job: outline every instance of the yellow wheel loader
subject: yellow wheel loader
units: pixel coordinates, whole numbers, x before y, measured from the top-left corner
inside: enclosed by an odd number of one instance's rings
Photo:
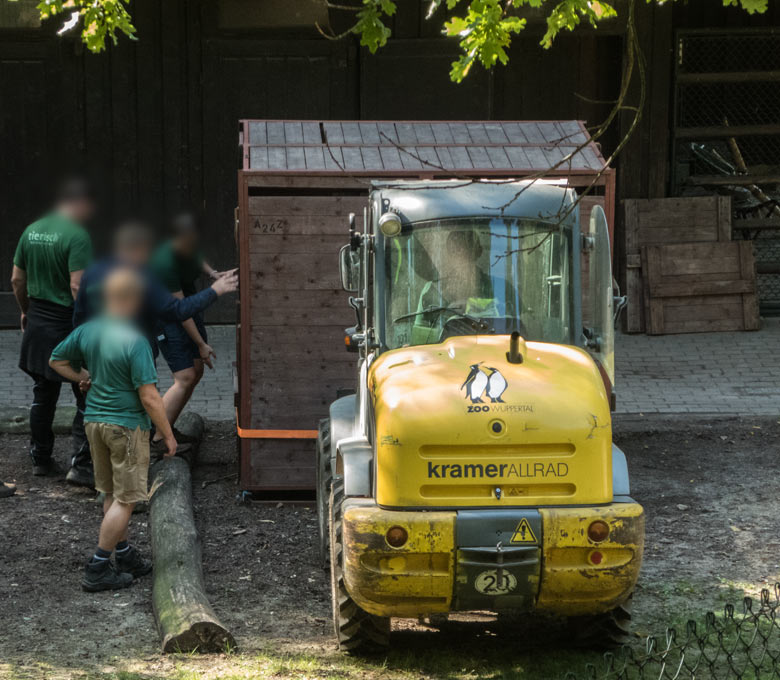
[[[603,210],[597,206],[583,225],[575,191],[558,182],[433,181],[374,183],[361,232],[351,215],[350,240],[340,253],[341,279],[357,315],[357,326],[347,330],[347,349],[358,352],[356,393],[337,399],[321,424],[317,448],[317,498],[322,558],[330,561],[334,626],[340,648],[354,653],[388,646],[391,617],[439,618],[455,611],[538,612],[566,617],[584,644],[606,647],[625,641],[630,618],[629,603],[641,565],[644,535],[643,508],[630,497],[626,457],[612,442],[614,294],[607,223]]]

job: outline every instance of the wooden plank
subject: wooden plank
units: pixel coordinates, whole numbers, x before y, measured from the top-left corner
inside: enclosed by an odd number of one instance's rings
[[[383,146],[379,148],[384,170],[390,170],[401,169],[404,167],[398,150],[394,147]]]
[[[284,129],[284,135],[286,144],[303,144],[303,131],[301,122],[295,121],[287,121],[283,123]]]
[[[359,145],[363,143],[363,140],[359,124],[356,122],[342,122],[342,129],[344,137],[344,142],[347,144],[354,144]]]
[[[660,334],[664,332],[663,304],[661,299],[651,300],[649,292],[649,286],[645,286],[643,292],[646,330],[648,334]],[[650,279],[660,278],[660,246],[646,246],[642,248],[642,266],[646,276]]]
[[[319,126],[316,122],[302,122],[303,140],[304,144],[322,144],[322,138]]]
[[[298,169],[306,169],[306,163],[303,147],[286,146],[286,167],[291,170]]]
[[[271,121],[267,123],[267,138],[269,144],[278,145],[284,145],[286,142],[284,123],[279,121]]]
[[[755,287],[755,266],[754,243],[751,241],[739,241],[740,255],[740,271],[744,279],[754,281],[754,289],[751,291],[746,291],[742,297],[743,321],[745,330],[758,330],[760,327],[759,302]]]
[[[248,125],[248,129],[249,137],[247,142],[252,145],[265,145],[267,142],[266,125],[266,121],[251,121]]]
[[[655,282],[649,287],[650,297],[685,297],[689,295],[697,295],[701,296],[712,295],[727,295],[747,293],[755,293],[756,286],[754,281],[746,280],[720,280],[704,281],[692,279],[686,282]]]
[[[702,175],[698,176],[689,176],[686,180],[687,183],[697,186],[730,186],[728,185],[740,186],[776,184],[780,183],[780,174],[749,175],[740,175],[726,176],[718,175],[706,176]]]
[[[507,155],[502,147],[486,147],[486,150],[491,163],[494,168],[503,168],[510,169],[512,166]]]
[[[303,490],[315,488],[315,453],[314,442],[304,441],[246,440],[248,469],[247,479],[242,481],[242,488],[249,490]]]
[[[296,253],[288,254],[250,254],[250,265],[252,272],[252,286],[259,290],[274,290],[294,288],[302,290],[324,290],[341,288],[336,255],[333,259],[323,258],[321,254]]]
[[[362,156],[360,147],[342,147],[341,152],[342,150],[344,161],[344,168],[347,170],[364,170],[364,165],[363,156]]]
[[[323,149],[318,147],[304,147],[305,163],[305,167],[308,169],[312,169],[316,170],[325,168],[325,161],[323,151]]]
[[[249,248],[251,253],[282,254],[290,253],[295,254],[319,254],[323,257],[333,256],[337,258],[339,249],[348,242],[347,219],[330,220],[334,226],[325,234],[320,229],[321,223],[316,221],[312,223],[311,235],[304,236],[284,230],[287,224],[280,220],[264,218],[259,227],[261,235],[251,234],[249,241]]]
[[[454,141],[449,125],[446,123],[433,123],[432,128],[435,140],[438,144],[452,144]]]
[[[470,146],[466,148],[471,164],[475,168],[493,168],[492,164],[485,148],[480,146]]]
[[[346,218],[350,212],[362,211],[363,206],[367,205],[367,189],[366,196],[335,196],[331,197],[309,196],[250,196],[248,200],[248,216],[269,218],[284,216],[297,219],[307,217],[315,217],[322,220],[325,225],[330,224],[333,218],[342,217]],[[289,233],[313,233],[309,231],[292,231]],[[310,221],[304,220],[300,223],[310,225]],[[293,220],[289,219],[290,226],[293,227]]]
[[[474,167],[472,163],[466,147],[462,146],[449,147],[449,153],[455,168],[466,168],[470,169]]]
[[[344,140],[341,124],[342,123],[325,121],[323,126],[328,144],[333,145],[343,144]]]
[[[679,140],[727,139],[732,137],[737,138],[744,136],[761,136],[776,135],[780,134],[780,124],[755,124],[751,125],[683,127],[675,127],[675,137]]]
[[[359,127],[363,144],[373,145],[377,145],[381,143],[378,129],[375,122],[360,122]]]
[[[249,148],[249,156],[250,154],[249,164],[251,169],[263,170],[269,168],[268,147],[264,146],[256,147],[254,146]]]
[[[642,263],[646,284],[644,289],[646,329],[649,334],[752,330],[759,328],[758,304],[752,241],[728,242],[720,242],[665,245],[646,245],[642,247]]]

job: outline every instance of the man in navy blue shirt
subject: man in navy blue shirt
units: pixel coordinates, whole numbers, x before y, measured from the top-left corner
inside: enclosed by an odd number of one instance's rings
[[[103,296],[102,288],[104,280],[118,267],[132,267],[142,274],[145,286],[143,302],[137,324],[149,341],[155,357],[158,353],[156,338],[156,332],[159,322],[181,322],[204,310],[222,295],[236,291],[238,287],[238,279],[236,270],[226,272],[214,281],[211,286],[191,296],[181,299],[174,297],[147,267],[155,242],[153,231],[141,222],[128,222],[119,227],[115,235],[113,255],[92,264],[84,272],[78,294],[74,303],[73,326],[77,327],[101,313]],[[84,456],[74,456],[66,479],[71,483],[84,486],[93,486],[92,464],[88,454]]]

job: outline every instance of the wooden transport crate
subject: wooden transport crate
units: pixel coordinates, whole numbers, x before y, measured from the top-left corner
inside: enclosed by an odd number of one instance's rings
[[[622,202],[624,215],[626,264],[626,294],[628,298],[626,313],[626,332],[637,333],[645,331],[644,288],[641,253],[644,246],[700,242],[725,242],[731,240],[731,197],[712,196],[656,199],[627,199]]]
[[[643,246],[642,263],[645,276],[645,315],[648,334],[757,330],[760,324],[752,241],[725,242]]]
[[[239,203],[237,229],[240,275],[236,405],[241,462],[240,487],[245,490],[277,495],[314,489],[314,442],[318,420],[327,416],[329,404],[341,393],[355,388],[357,355],[345,351],[342,331],[356,320],[338,280],[338,250],[348,239],[348,213],[355,212],[361,229],[371,180],[402,178],[520,178],[545,174],[556,162],[562,165],[546,174],[582,189],[594,183],[598,194],[587,198],[584,210],[602,202],[611,225],[614,208],[614,172],[608,168],[596,145],[589,141],[584,124],[578,121],[526,122],[241,121],[242,167],[238,174]]]

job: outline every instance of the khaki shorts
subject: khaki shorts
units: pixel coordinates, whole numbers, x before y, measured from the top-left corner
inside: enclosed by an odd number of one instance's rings
[[[114,496],[120,502],[130,504],[148,500],[147,481],[150,456],[149,431],[138,427],[133,430],[117,425],[99,422],[88,422],[85,426],[94,467],[95,489]]]

